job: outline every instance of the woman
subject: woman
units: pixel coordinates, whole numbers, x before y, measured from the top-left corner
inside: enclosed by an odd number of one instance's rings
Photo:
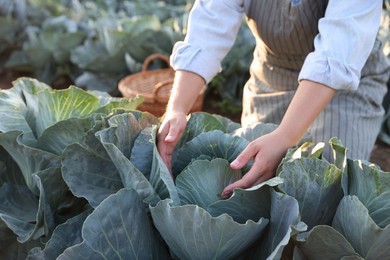
[[[240,169],[253,157],[254,163],[249,172],[240,180],[226,187],[221,195],[229,198],[234,188],[247,188],[273,177],[276,169],[289,147],[295,146],[307,131],[312,134],[314,142],[327,142],[332,136],[337,136],[348,149],[348,158],[368,160],[379,131],[384,112],[381,102],[386,92],[386,82],[389,77],[389,62],[381,50],[381,44],[376,38],[379,26],[382,7],[382,0],[196,0],[190,14],[188,32],[184,41],[175,44],[171,58],[172,67],[176,70],[175,80],[165,116],[158,134],[158,149],[169,169],[173,151],[186,125],[186,117],[199,92],[221,69],[220,63],[232,46],[238,31],[244,13],[250,28],[256,40],[256,46],[250,70],[251,77],[244,87],[242,121],[244,127],[259,122],[279,124],[276,130],[253,141],[231,164],[232,169]],[[326,158],[332,157],[327,150],[324,154]]]

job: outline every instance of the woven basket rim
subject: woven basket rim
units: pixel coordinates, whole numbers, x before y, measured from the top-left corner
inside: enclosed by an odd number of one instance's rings
[[[127,76],[120,80],[118,84],[118,88],[121,93],[125,96],[129,96],[142,95],[147,98],[152,99],[164,97],[169,97],[170,93],[170,89],[164,96],[162,90],[157,96],[154,90],[160,84],[165,81],[169,81],[173,82],[175,71],[169,68],[167,69],[162,69],[156,70],[137,73]],[[145,84],[149,84],[146,87]]]
[[[118,88],[121,93],[124,97],[132,98],[138,95],[144,96],[144,102],[149,103],[167,103],[169,99],[175,75],[175,70],[170,66],[168,57],[164,55],[159,53],[155,53],[147,57],[144,62],[141,72],[131,74],[121,79],[118,84]],[[167,63],[168,67],[159,69],[149,70],[148,68],[149,64],[155,59],[161,59]],[[206,88],[206,84],[199,94],[201,97],[204,93]]]
[[[170,65],[169,59],[166,55],[159,53],[155,53],[148,56],[144,61],[141,72],[135,73],[127,76],[121,79],[118,84],[118,88],[122,95],[126,97],[133,97],[138,95],[142,95],[145,99],[145,101],[151,102],[157,100],[155,101],[165,102],[169,99],[170,93],[172,86],[168,86],[163,89],[159,87],[163,83],[169,81],[173,81],[175,73],[174,69]],[[156,69],[150,70],[149,66],[152,61],[157,59],[163,60],[168,66],[167,68]],[[157,86],[161,90],[155,91]]]

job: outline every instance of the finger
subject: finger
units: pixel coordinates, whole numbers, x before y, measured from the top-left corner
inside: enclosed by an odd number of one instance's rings
[[[172,155],[173,151],[178,140],[177,136],[175,137],[177,131],[173,130],[169,123],[168,123],[162,127],[159,131],[157,135],[157,145],[158,151],[162,154]]]
[[[171,172],[172,164],[172,156],[168,155],[164,154],[166,155],[163,155],[161,156],[165,164],[170,172]]]
[[[239,188],[244,189],[249,188],[262,182],[266,180],[267,180],[267,175],[266,170],[262,167],[261,167],[259,163],[255,163],[247,173],[239,180],[231,184],[226,187],[225,188],[221,194],[222,199],[223,198],[227,198],[231,196],[233,192],[234,189]]]
[[[237,156],[235,160],[231,162],[230,167],[235,170],[241,169],[243,167],[259,152],[256,150],[256,146],[251,143],[241,152],[242,153],[238,156]]]
[[[175,148],[168,148],[172,145],[170,144],[168,144],[163,141],[158,143],[158,151],[160,155],[160,156],[170,173],[173,179],[172,170],[172,157],[173,149]]]
[[[226,187],[225,188],[221,194],[222,199],[223,198],[230,197],[234,189],[239,188],[243,189],[251,187],[254,184],[258,181],[261,176],[256,176],[248,175],[249,171],[243,178],[231,184]]]
[[[182,131],[181,129],[173,127],[169,127],[169,131],[164,140],[166,142],[172,143],[176,143],[179,138],[180,134],[181,136]]]
[[[157,134],[157,144],[162,144],[169,132],[169,123],[163,123],[159,128]]]
[[[170,168],[172,156],[174,149],[175,146],[171,143],[167,143],[164,141],[159,141],[157,144],[157,148],[160,155],[167,167]]]
[[[157,134],[157,148],[160,155],[165,164],[168,168],[170,168],[173,149],[169,147],[172,145],[164,141],[169,131],[169,126],[168,128],[167,124],[163,124],[160,128],[158,133]]]
[[[231,197],[233,193],[234,190],[238,188],[244,189],[240,183],[240,181],[236,181],[238,182],[233,183],[225,188],[221,194],[221,198],[223,199],[227,199]],[[252,187],[257,185],[267,180],[267,177],[263,176],[259,176],[261,177],[250,186]],[[246,187],[249,188],[251,188],[250,187]]]

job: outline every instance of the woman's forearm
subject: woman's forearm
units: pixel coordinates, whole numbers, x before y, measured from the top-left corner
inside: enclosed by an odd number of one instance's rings
[[[172,90],[168,104],[167,109],[167,113],[181,113],[188,114],[190,111],[195,101],[199,94],[205,86],[205,82],[203,78],[197,74],[192,72],[186,71],[179,71],[181,70],[175,72],[175,78]]]
[[[291,103],[288,108],[281,123],[276,131],[280,132],[286,139],[287,144],[290,146],[294,146],[299,142],[316,118],[332,99],[336,92],[337,91],[325,85],[315,82],[307,80],[302,80]]]

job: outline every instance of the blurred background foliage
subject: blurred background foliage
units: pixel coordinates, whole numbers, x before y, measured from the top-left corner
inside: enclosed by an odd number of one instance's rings
[[[14,72],[31,75],[41,81],[53,86],[69,82],[86,89],[105,91],[115,96],[120,95],[117,88],[118,81],[127,75],[139,72],[146,57],[154,53],[169,55],[175,42],[184,39],[189,11],[193,4],[193,0],[167,0],[163,1],[151,0],[146,1],[104,0],[91,1],[73,0],[0,0],[0,72]],[[231,103],[235,106],[240,106],[242,86],[249,76],[249,66],[254,45],[254,39],[247,29],[244,22],[237,41],[231,52],[223,62],[223,70],[210,85],[210,91]],[[165,66],[157,61],[151,65],[151,69]]]
[[[169,55],[175,41],[184,37],[188,12],[192,3],[184,0],[148,1],[100,0],[95,1],[63,0],[0,0],[0,21],[2,25],[0,31],[0,66],[2,70],[13,71],[28,73],[41,81],[53,85],[58,81],[66,79],[83,88],[105,91],[113,95],[118,95],[117,84],[122,77],[139,71],[145,58],[149,55],[157,52]]]
[[[139,72],[146,57],[154,53],[169,55],[175,42],[185,38],[188,15],[194,0],[98,0],[94,1],[86,0],[0,0],[0,74],[7,72],[31,76],[54,87],[71,82],[84,89],[104,91],[114,96],[120,95],[117,87],[119,80],[128,75]],[[249,68],[255,43],[254,39],[244,21],[234,46],[222,63],[222,70],[209,85],[206,95],[212,95],[219,100],[215,105],[224,112],[234,114],[240,113],[241,109],[242,88],[249,77]],[[390,4],[389,0],[384,0],[381,27],[379,34],[384,44],[384,52],[390,56]],[[151,65],[151,69],[166,66],[156,61]],[[389,109],[389,95],[384,101],[384,108]]]

